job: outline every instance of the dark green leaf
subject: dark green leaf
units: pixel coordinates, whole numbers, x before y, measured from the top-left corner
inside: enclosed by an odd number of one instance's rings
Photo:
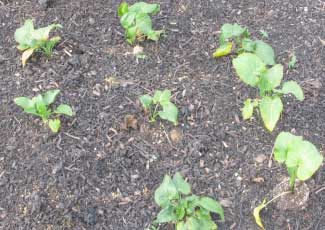
[[[173,182],[176,187],[178,191],[185,195],[187,195],[191,193],[191,188],[190,184],[185,181],[179,172],[178,172],[174,175],[173,180]]]

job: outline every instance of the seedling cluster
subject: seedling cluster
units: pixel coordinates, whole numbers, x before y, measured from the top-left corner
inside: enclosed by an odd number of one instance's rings
[[[282,83],[284,69],[283,65],[276,63],[275,53],[272,47],[264,41],[251,39],[248,29],[237,24],[226,24],[222,26],[219,41],[220,45],[212,56],[219,58],[230,54],[234,55],[232,64],[240,80],[246,84],[257,89],[259,93],[259,97],[245,99],[242,114],[244,120],[249,119],[253,116],[254,109],[258,110],[267,130],[273,131],[280,117],[283,110],[282,95],[291,94],[299,101],[304,100],[304,94],[300,86],[294,81],[287,81]],[[176,173],[172,179],[169,175],[165,176],[162,183],[155,192],[154,198],[157,205],[161,208],[154,225],[168,222],[174,224],[176,230],[217,230],[217,225],[211,217],[211,213],[217,213],[222,221],[224,221],[224,212],[219,202],[209,197],[202,197],[192,194],[190,184],[186,182],[180,173]],[[310,178],[320,167],[323,161],[323,157],[312,143],[290,133],[282,131],[275,140],[274,149],[274,160],[286,166],[290,177],[290,193],[294,193],[296,180],[304,181]],[[125,30],[125,36],[128,43],[133,44],[137,41],[141,42],[146,39],[157,41],[164,30],[154,30],[150,16],[156,14],[160,11],[160,5],[139,2],[132,5],[122,2],[117,11],[122,26]],[[55,45],[60,41],[60,36],[49,37],[51,30],[63,28],[60,24],[53,24],[36,30],[32,20],[26,20],[23,26],[17,29],[14,36],[18,44],[18,50],[23,51],[22,58],[23,67],[34,52],[44,52],[49,58]],[[62,104],[53,110],[49,108],[54,102],[60,90],[50,90],[33,98],[21,97],[14,98],[14,103],[23,108],[24,112],[40,117],[43,123],[48,125],[53,132],[57,133],[61,127],[60,115],[74,116],[70,105]],[[147,94],[139,97],[142,107],[149,116],[149,122],[156,122],[157,117],[177,125],[179,112],[177,106],[171,102],[172,95],[170,90],[155,90],[153,97]],[[253,212],[257,224],[264,229],[260,216],[260,211],[283,194],[279,194],[268,202],[264,201]],[[297,58],[293,54],[287,68],[295,68]],[[127,119],[133,119],[131,127],[137,128],[136,120],[131,115]],[[262,37],[268,38],[267,31],[260,30]]]

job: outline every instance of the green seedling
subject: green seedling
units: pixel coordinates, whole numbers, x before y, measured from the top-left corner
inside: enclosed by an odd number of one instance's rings
[[[129,6],[126,2],[122,2],[118,9],[118,15],[120,18],[120,22],[125,31],[126,40],[132,45],[136,40],[142,41],[146,38],[154,41],[158,41],[160,36],[163,32],[163,30],[153,30],[152,23],[151,19],[149,15],[157,14],[160,10],[159,4],[150,4],[143,2],[139,2]]]
[[[271,199],[270,201],[266,202],[266,199],[258,206],[253,210],[253,215],[258,226],[265,230],[260,215],[261,210],[274,201],[282,196],[287,194],[294,193],[295,189],[295,183],[297,179],[303,181],[309,179],[320,167],[323,161],[323,157],[318,151],[316,147],[311,143],[309,141],[303,140],[303,137],[294,135],[288,132],[281,132],[277,137],[274,145],[273,152],[275,160],[279,162],[279,163],[283,163],[287,166],[287,170],[290,176],[290,191],[287,191],[280,194]]]
[[[150,118],[150,122],[155,122],[158,116],[162,119],[167,120],[171,122],[175,125],[177,125],[178,110],[176,106],[170,101],[171,95],[171,91],[169,90],[165,90],[163,91],[157,90],[152,98],[150,95],[141,95],[139,99],[143,107],[149,114]],[[162,110],[159,109],[162,108]]]
[[[52,24],[46,27],[40,28],[38,29],[34,29],[33,20],[29,19],[25,21],[23,26],[17,29],[14,36],[17,43],[19,43],[18,47],[17,47],[20,51],[24,51],[22,55],[22,62],[23,66],[24,66],[33,53],[37,51],[39,52],[43,52],[49,57],[51,56],[54,46],[60,41],[60,37],[56,36],[49,39],[49,35],[51,31],[58,28],[62,28],[61,24]]]
[[[61,123],[58,116],[63,115],[72,116],[73,114],[72,110],[70,106],[66,104],[60,104],[53,112],[49,107],[55,100],[60,91],[61,90],[50,90],[42,95],[40,94],[36,96],[31,99],[26,97],[18,97],[14,99],[15,104],[16,104],[24,109],[24,112],[32,114],[37,116],[42,119],[43,123],[48,124],[51,130],[55,133],[59,131]],[[49,118],[53,115],[56,115],[56,117],[52,119]]]
[[[162,209],[159,213],[154,223],[156,224],[163,223],[173,223],[176,230],[217,230],[217,225],[212,219],[210,213],[217,213],[223,222],[224,220],[224,212],[222,207],[219,202],[209,197],[201,197],[191,194],[191,186],[183,178],[180,173],[176,173],[172,178],[168,175],[165,176],[161,185],[157,189],[154,195],[155,201]]]
[[[261,34],[263,38],[268,38],[269,37],[268,33],[264,30],[260,30],[260,34]]]
[[[303,137],[294,135],[290,133],[286,132],[281,132],[277,137],[274,146],[274,156],[275,160],[286,165],[288,172],[290,176],[290,183],[291,191],[294,192],[295,183],[296,179],[304,181],[312,177],[314,173],[318,170],[322,163],[323,157],[312,143],[303,139]]]
[[[253,99],[248,99],[244,102],[244,106],[242,110],[242,115],[244,120],[251,118],[253,116],[254,108],[258,108],[265,126],[269,131],[273,131],[281,115],[283,108],[281,97],[284,94],[292,94],[300,101],[304,100],[304,95],[300,86],[294,81],[283,82],[281,89],[280,87],[283,76],[283,65],[275,63],[275,53],[272,47],[266,43],[260,40],[251,40],[247,28],[239,26],[238,24],[226,24],[221,27],[220,46],[213,55],[217,58],[230,54],[235,50],[235,53],[239,55],[232,61],[234,68],[241,81],[250,86],[255,87],[259,90],[259,98]]]
[[[292,54],[290,60],[288,64],[288,68],[290,69],[294,69],[296,67],[297,59],[296,55],[294,54]]]

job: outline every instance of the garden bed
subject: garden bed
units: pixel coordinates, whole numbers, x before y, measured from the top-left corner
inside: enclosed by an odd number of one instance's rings
[[[272,161],[271,156],[275,137],[281,131],[288,131],[300,135],[314,143],[322,153],[325,147],[324,41],[325,37],[324,4],[319,1],[287,0],[283,1],[233,0],[226,1],[186,0],[173,1],[169,0],[154,1],[161,4],[161,13],[153,17],[154,27],[165,29],[167,35],[157,42],[142,42],[147,59],[137,59],[132,53],[134,48],[125,41],[124,33],[117,16],[117,9],[120,1],[94,0],[51,0],[48,5],[40,4],[35,0],[10,1],[2,0],[0,4],[0,129],[0,229],[93,229],[136,230],[148,227],[159,211],[153,200],[153,194],[166,173],[181,172],[193,186],[194,192],[216,198],[224,206],[226,222],[218,223],[219,229],[258,229],[251,212],[287,174],[285,168]],[[259,116],[249,121],[242,121],[240,108],[248,95],[255,96],[256,92],[239,81],[235,74],[229,57],[216,60],[211,56],[218,44],[218,32],[222,24],[235,22],[248,27],[257,38],[261,29],[269,33],[268,41],[275,49],[278,62],[287,66],[290,54],[295,53],[298,60],[297,68],[285,71],[285,79],[292,79],[301,84],[305,94],[305,101],[299,102],[290,97],[284,97],[285,108],[280,121],[272,134],[266,131]],[[305,210],[280,211],[272,204],[262,214],[266,229],[325,229],[325,170],[323,166],[313,178],[306,182],[310,189],[310,196]],[[45,26],[54,22],[62,24],[64,28],[57,33],[63,38],[48,61],[43,55],[35,55],[23,69],[13,33],[27,18],[33,18],[38,26]],[[55,135],[36,118],[23,113],[12,101],[17,96],[32,96],[51,88],[60,88],[59,103],[69,103],[77,113],[75,117],[62,119],[61,133]],[[157,89],[170,89],[173,94],[173,100],[180,110],[179,124],[176,128],[163,120],[150,125],[137,99],[140,95],[152,92]],[[138,123],[137,129],[123,130],[123,122],[126,115],[134,115]],[[171,139],[170,133],[176,131],[182,137],[175,141]],[[161,229],[170,229],[164,225]]]

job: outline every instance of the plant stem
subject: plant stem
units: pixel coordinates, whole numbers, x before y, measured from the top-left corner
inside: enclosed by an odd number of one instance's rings
[[[158,102],[155,107],[154,111],[151,115],[150,117],[151,117],[150,121],[151,119],[151,122],[155,122],[156,121],[156,117],[158,116],[157,110],[159,105]]]
[[[275,200],[279,198],[284,195],[291,193],[291,191],[287,191],[285,192],[284,192],[280,194],[279,194],[271,199],[271,200],[267,202],[264,206],[265,207],[271,203]]]

